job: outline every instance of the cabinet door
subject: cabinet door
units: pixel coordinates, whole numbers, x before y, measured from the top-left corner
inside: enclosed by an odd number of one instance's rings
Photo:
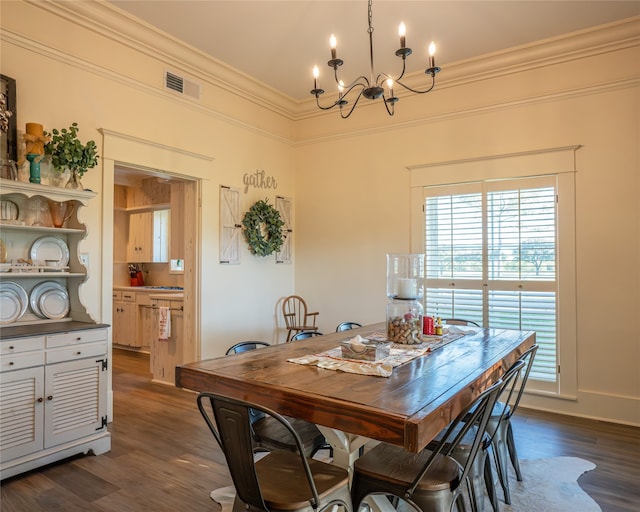
[[[44,425],[45,430],[44,449],[93,434],[106,427],[107,364],[106,353],[103,358],[93,358],[48,365],[45,369],[45,402]]]
[[[38,367],[0,373],[0,425],[0,460],[6,461],[35,452],[43,448],[44,428],[43,420],[44,414],[44,367]]]
[[[182,351],[183,339],[182,333],[183,325],[183,314],[180,308],[183,302],[171,302],[158,300],[160,305],[170,307],[171,323],[171,334],[168,340],[159,340],[158,333],[158,326],[156,321],[154,336],[152,338],[150,361],[151,370],[154,380],[171,384],[175,384],[175,366],[187,362],[183,360],[183,349]],[[158,314],[156,309],[156,319]]]
[[[153,212],[142,212],[140,213],[133,213],[129,215],[129,236],[127,250],[127,261],[132,262],[152,262],[153,240]]]
[[[140,323],[140,342],[141,346],[149,350],[156,339],[158,338],[158,310],[150,305],[148,306],[139,306],[140,317],[139,315]]]
[[[141,344],[138,338],[137,319],[137,307],[136,302],[114,301],[113,306],[113,343],[120,345],[131,346],[140,346]]]

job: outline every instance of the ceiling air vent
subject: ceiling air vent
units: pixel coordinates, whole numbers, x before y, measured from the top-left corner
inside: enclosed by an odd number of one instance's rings
[[[200,99],[200,85],[194,82],[184,78],[172,72],[166,71],[164,80],[165,88],[198,100]]]

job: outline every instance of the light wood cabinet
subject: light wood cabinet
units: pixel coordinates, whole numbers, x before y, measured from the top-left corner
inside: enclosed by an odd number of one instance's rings
[[[168,262],[169,234],[169,226],[170,212],[166,209],[150,211],[129,214],[129,234],[127,246],[127,260],[130,262],[140,263],[147,262]]]
[[[150,368],[154,381],[175,385],[175,366],[184,363],[183,348],[184,343],[183,334],[183,301],[170,298],[151,298],[154,304],[155,318],[155,325],[149,325],[149,330],[151,343],[150,356]],[[158,309],[163,307],[168,308],[171,319],[171,333],[168,339],[160,340],[158,334]]]
[[[138,339],[138,330],[137,326],[138,312],[138,305],[134,302],[114,301],[113,306],[113,343],[125,346],[139,347],[142,345]]]
[[[0,436],[2,443],[0,454],[0,478],[6,478],[75,454],[93,452],[97,455],[110,450],[110,435],[107,429],[108,330],[103,324],[91,329],[77,329],[85,325],[79,322],[57,323],[70,329],[64,331],[4,338],[0,342],[2,365],[0,372]],[[29,326],[32,332],[37,326]]]

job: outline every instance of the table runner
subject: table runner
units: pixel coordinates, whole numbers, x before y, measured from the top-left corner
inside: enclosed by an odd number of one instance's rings
[[[389,356],[377,361],[366,361],[343,358],[341,347],[336,347],[322,353],[288,359],[291,363],[316,366],[320,368],[364,375],[383,377],[389,377],[392,373],[393,369],[414,359],[425,355],[432,351],[472,332],[461,331],[451,332],[442,336],[433,336],[425,337],[423,343],[416,345],[392,344]],[[387,336],[383,333],[373,333],[367,336],[367,340],[385,341]]]

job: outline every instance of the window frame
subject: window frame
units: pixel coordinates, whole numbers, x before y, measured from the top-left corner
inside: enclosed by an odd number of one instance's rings
[[[557,275],[558,285],[557,308],[557,381],[553,383],[531,379],[526,392],[575,400],[577,396],[577,327],[575,213],[575,153],[581,146],[566,146],[518,153],[411,166],[407,167],[411,174],[411,252],[423,252],[425,245],[424,204],[424,187],[463,185],[468,183],[545,176],[554,176],[557,181]]]

